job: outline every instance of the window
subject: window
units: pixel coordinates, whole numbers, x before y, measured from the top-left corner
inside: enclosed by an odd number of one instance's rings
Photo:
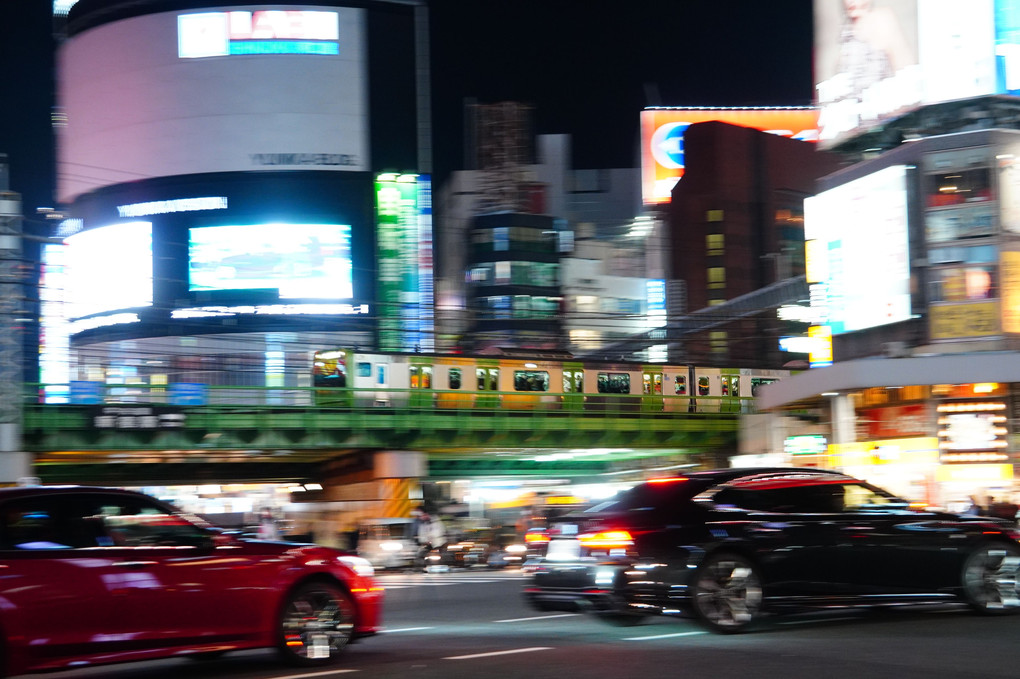
[[[431,366],[410,366],[410,389],[432,389],[432,376],[433,370]]]
[[[386,373],[386,364],[378,364],[376,367],[377,374],[376,377],[376,385],[383,386],[387,384]]]
[[[762,386],[769,384],[776,381],[775,379],[763,378],[751,378],[751,386],[752,396],[756,397],[759,395],[759,391]]]
[[[597,390],[599,393],[620,394],[630,394],[630,375],[625,373],[598,373],[597,378]]]
[[[2,548],[10,550],[37,550],[70,549],[71,545],[58,515],[58,506],[54,499],[32,498],[31,499],[13,502],[5,506],[2,516],[3,531]]]
[[[573,371],[565,370],[563,373],[563,393],[581,393],[583,390],[583,371]]]
[[[662,395],[662,387],[663,377],[661,373],[645,373],[643,376],[643,385],[642,383],[643,394],[648,395],[653,394],[658,395]]]
[[[687,391],[687,377],[683,375],[676,375],[674,379],[674,393],[677,395],[686,395]]]
[[[545,371],[514,371],[514,391],[540,391],[544,392],[549,390],[549,374]]]
[[[706,249],[709,256],[723,255],[725,247],[723,234],[708,234],[706,237]]]
[[[931,301],[944,301],[951,302],[990,299],[997,296],[996,266],[970,266],[935,269],[931,273],[930,287],[931,295]]]
[[[498,391],[498,380],[499,372],[498,368],[478,368],[476,371],[477,391]]]
[[[507,227],[498,227],[493,229],[492,238],[494,251],[509,251],[509,231]]]
[[[449,389],[453,390],[457,389],[461,389],[462,381],[462,368],[450,368],[448,376],[449,385]]]
[[[700,376],[698,379],[698,396],[708,396],[710,393],[710,379],[706,376]]]
[[[950,171],[946,173],[928,175],[927,180],[927,204],[928,208],[968,204],[991,200],[992,196],[991,185],[991,175],[988,168],[975,168],[971,169]]]
[[[719,289],[725,287],[726,276],[725,267],[709,267],[707,270],[707,281],[709,289]]]
[[[359,362],[357,365],[357,377],[371,377],[372,373],[371,367],[371,363],[367,362]]]

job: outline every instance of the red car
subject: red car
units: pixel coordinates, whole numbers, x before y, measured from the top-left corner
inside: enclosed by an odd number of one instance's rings
[[[333,663],[349,642],[377,632],[383,595],[366,560],[332,549],[311,545],[240,539],[147,495],[119,489],[39,486],[0,489],[0,626],[4,639],[0,676],[81,666],[181,656],[210,657],[233,650],[272,647],[289,663],[308,666]]]

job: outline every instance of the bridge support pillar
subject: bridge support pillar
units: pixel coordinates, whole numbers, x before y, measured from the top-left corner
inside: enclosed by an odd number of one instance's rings
[[[386,451],[375,453],[373,463],[374,476],[377,480],[382,502],[383,517],[409,517],[412,510],[420,505],[422,501],[421,478],[427,475],[427,459],[424,453],[412,451]]]

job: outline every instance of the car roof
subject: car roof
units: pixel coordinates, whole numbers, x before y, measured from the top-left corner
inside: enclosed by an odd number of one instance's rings
[[[727,482],[728,487],[750,490],[760,490],[825,485],[841,484],[858,481],[858,479],[843,474],[815,473],[811,471],[801,471],[792,473],[755,475],[747,477],[740,477]]]
[[[32,485],[28,486],[19,486],[0,488],[0,501],[23,497],[27,497],[43,495],[57,495],[76,494],[86,492],[98,492],[128,495],[141,495],[137,491],[103,486],[63,485]]]

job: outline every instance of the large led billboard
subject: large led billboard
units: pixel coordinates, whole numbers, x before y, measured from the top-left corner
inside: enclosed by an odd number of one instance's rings
[[[126,222],[82,231],[66,238],[62,260],[63,270],[61,279],[65,318],[73,320],[108,312],[151,306],[153,299],[153,276],[152,231],[150,222]]]
[[[349,225],[269,223],[263,224],[198,227],[189,229],[188,291],[277,290],[280,299],[351,299],[353,295],[353,272],[351,252],[351,230]]]
[[[751,128],[804,141],[817,141],[817,109],[809,107],[789,107],[785,108],[646,108],[641,113],[641,149],[642,195],[645,204],[670,203],[672,189],[685,172],[683,137],[684,132],[692,123],[718,121]]]
[[[261,6],[232,8],[228,11],[163,12],[109,22],[77,33],[60,45],[58,101],[67,117],[58,132],[58,199],[69,204],[79,195],[108,185],[157,177],[251,170],[365,171],[369,168],[366,9],[310,6],[297,10],[271,11]]]
[[[992,94],[1020,94],[1020,0],[871,0],[863,3],[846,0],[815,0],[815,94],[819,112],[820,141],[825,148],[923,105]]]
[[[806,275],[810,290],[811,305],[817,316],[835,335],[906,320],[911,317],[907,182],[906,166],[892,166],[805,199]]]
[[[379,346],[381,350],[412,351],[431,351],[434,347],[434,329],[433,312],[434,300],[431,180],[429,176],[408,174],[400,175],[387,173],[378,176],[375,184],[377,233]]]

